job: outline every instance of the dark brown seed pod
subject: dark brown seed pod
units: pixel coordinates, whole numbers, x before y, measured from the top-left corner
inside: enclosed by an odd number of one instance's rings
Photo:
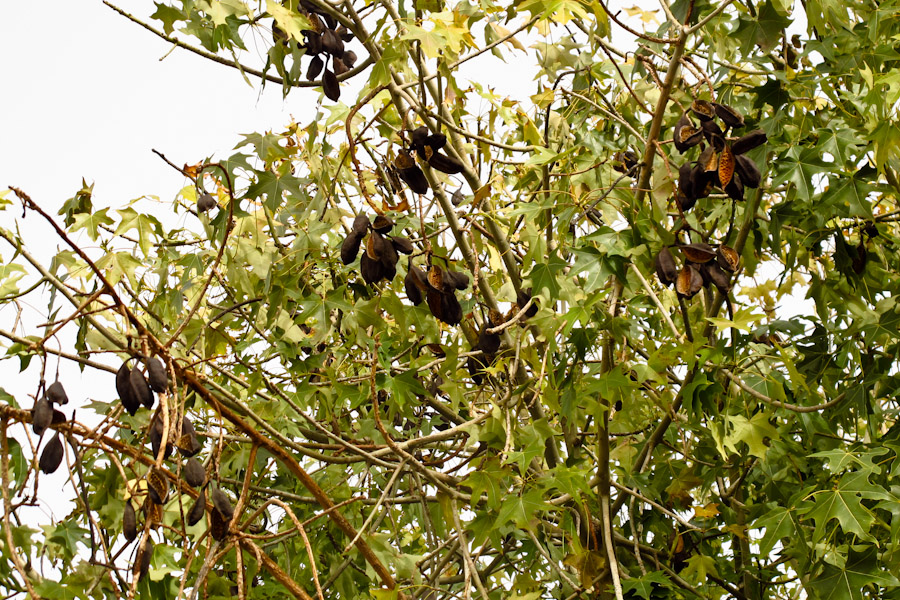
[[[396,252],[408,255],[412,254],[414,250],[412,243],[408,238],[396,236],[390,238],[391,243]]]
[[[490,333],[487,331],[488,327],[486,325],[479,335],[477,349],[482,351],[485,355],[494,355],[500,348],[501,342],[500,333]]]
[[[372,224],[372,229],[378,233],[383,235],[387,234],[391,231],[394,225],[393,220],[388,217],[384,215],[377,215]]]
[[[148,408],[152,408],[154,403],[154,397],[151,389],[144,376],[139,369],[136,368],[131,370],[129,378],[134,397],[137,398],[142,405]]]
[[[167,498],[169,489],[168,486],[168,480],[162,472],[153,466],[147,474],[147,480],[148,494],[153,503],[159,505],[163,505]]]
[[[366,243],[366,255],[373,260],[380,260],[382,257],[386,248],[387,244],[382,235],[376,231],[368,236]]]
[[[761,173],[755,162],[751,159],[742,155],[735,155],[735,170],[744,185],[750,188],[758,188],[761,182]]]
[[[308,66],[307,70],[306,77],[308,81],[314,81],[319,75],[324,67],[324,63],[323,59],[319,56],[313,56]]]
[[[52,417],[51,424],[54,425],[62,424],[67,422],[67,418],[63,412],[54,408],[52,412]]]
[[[694,197],[694,189],[692,175],[693,166],[690,163],[686,162],[679,167],[679,191],[686,196],[690,198]]]
[[[133,567],[133,575],[140,583],[148,574],[154,547],[153,543],[148,534],[144,539],[135,559],[135,563]]]
[[[428,139],[430,135],[430,130],[425,126],[421,126],[413,130],[410,130],[410,143],[409,148],[417,152],[424,152],[424,148],[428,143]]]
[[[278,26],[276,22],[273,22],[272,25],[271,30],[273,42],[277,44],[284,43],[288,42],[288,34],[282,29]]]
[[[46,396],[49,402],[59,405],[64,405],[68,403],[68,397],[61,383],[57,380],[46,389]]]
[[[656,256],[654,261],[657,277],[663,285],[670,286],[675,283],[678,273],[677,267],[673,257],[668,248],[664,246]]]
[[[349,265],[355,260],[358,254],[361,240],[364,234],[360,234],[355,231],[351,231],[342,243],[340,252],[341,260],[344,265]]]
[[[442,291],[429,286],[426,291],[426,301],[431,312],[434,317],[441,321],[445,321],[443,297],[446,293]]]
[[[360,259],[360,272],[365,282],[370,285],[380,282],[384,275],[384,266],[380,260],[375,260],[369,257],[365,252]]]
[[[323,91],[327,98],[335,102],[339,100],[340,96],[340,90],[339,83],[335,75],[332,71],[325,69],[322,79]]]
[[[716,251],[717,263],[721,268],[729,272],[735,272],[738,268],[740,264],[740,257],[734,249],[728,246],[720,245]]]
[[[190,458],[185,463],[183,470],[183,476],[185,481],[192,487],[196,488],[202,486],[206,478],[206,472],[201,462],[195,458]]]
[[[207,193],[203,193],[198,197],[197,201],[196,206],[198,213],[208,212],[210,210],[216,207],[218,204],[215,198],[211,194]]]
[[[690,106],[691,110],[697,117],[703,121],[710,121],[716,117],[715,109],[712,103],[708,101],[700,99],[695,99]]]
[[[867,262],[867,250],[863,241],[860,241],[856,248],[855,254],[851,253],[851,266],[854,272],[858,275],[862,275],[865,270]]]
[[[718,167],[717,171],[720,187],[724,190],[731,181],[734,174],[735,166],[735,156],[730,147],[725,146],[719,156]]]
[[[183,434],[175,444],[183,457],[191,457],[199,453],[202,448],[202,444],[194,433]]]
[[[152,422],[148,433],[151,443],[152,454],[154,458],[158,456],[162,442],[163,432],[164,429],[163,422],[161,415],[157,415]],[[165,459],[171,456],[173,449],[172,445],[168,440],[163,458]]]
[[[186,518],[187,524],[191,526],[196,525],[202,518],[206,510],[206,492],[204,488],[198,497],[195,501]]]
[[[323,51],[337,58],[342,58],[344,51],[344,45],[343,41],[337,33],[330,29],[326,29],[321,33],[322,49]]]
[[[46,397],[42,397],[35,402],[32,411],[32,427],[35,434],[39,436],[50,426],[53,418],[53,409],[51,404]]]
[[[423,194],[427,193],[429,186],[424,174],[422,170],[416,165],[408,169],[402,169],[398,171],[400,178],[407,184],[411,191],[418,194]]]
[[[354,219],[351,229],[352,232],[357,234],[361,237],[367,233],[370,226],[370,222],[368,217],[364,214],[358,214]]]
[[[42,472],[46,474],[50,474],[56,471],[60,465],[63,457],[63,446],[58,432],[50,440],[45,447],[39,459],[39,466]]]
[[[713,284],[717,289],[723,293],[727,292],[730,282],[730,274],[720,268],[716,262],[712,261],[700,266],[700,274],[705,284]]]
[[[735,155],[743,154],[767,142],[767,135],[763,130],[757,129],[746,134],[737,140],[732,145],[732,150]]]
[[[219,488],[216,488],[212,490],[210,497],[216,511],[219,512],[225,521],[230,521],[234,514],[234,510],[228,495]]]
[[[459,271],[450,271],[448,270],[443,272],[443,283],[445,291],[449,291],[453,289],[462,291],[468,288],[469,284],[469,276],[463,272]]]
[[[396,265],[399,261],[399,257],[392,244],[386,242],[384,253],[380,261],[383,268],[382,278],[388,281],[392,281],[396,275]]]
[[[720,152],[725,145],[725,138],[724,133],[717,123],[713,121],[705,121],[701,123],[702,134],[705,138],[713,147],[716,152]]]
[[[315,56],[323,51],[322,35],[312,30],[305,30],[301,32],[305,35],[305,47],[307,55]]]
[[[210,536],[217,541],[222,541],[226,536],[228,532],[228,522],[221,514],[218,510],[213,509],[210,513],[209,518],[209,526]]]
[[[428,159],[428,162],[431,167],[439,171],[449,174],[456,174],[461,172],[464,167],[462,163],[455,159],[437,152],[433,152]]]
[[[679,208],[683,212],[687,211],[694,207],[697,201],[696,198],[689,197],[679,192],[676,196],[676,203]]]
[[[130,500],[126,500],[123,515],[123,536],[130,542],[137,538],[137,534],[136,515],[132,504]]]
[[[675,126],[673,133],[673,141],[676,148],[682,154],[691,147],[699,143],[702,137],[702,133],[698,128],[694,127],[689,118],[687,113],[683,113]]]
[[[350,70],[343,61],[341,58],[334,57],[332,61],[332,67],[334,72],[336,76],[340,76]]]
[[[439,133],[435,133],[430,135],[429,135],[426,141],[426,145],[433,151],[435,152],[443,148],[446,144],[447,140],[446,135]]]
[[[451,197],[451,203],[455,206],[459,206],[465,201],[465,197],[462,193],[462,187],[455,191],[454,191]]]
[[[520,307],[524,307],[532,298],[530,287],[526,290],[521,290],[517,292],[517,303]],[[530,318],[536,315],[539,309],[538,300],[534,299],[531,306],[528,309],[525,314],[526,318]]]
[[[688,298],[692,297],[703,287],[703,279],[696,267],[691,264],[686,264],[679,273],[675,282],[675,288],[678,295]]]
[[[350,50],[346,50],[342,59],[343,63],[345,64],[348,69],[352,69],[358,59],[357,55],[354,51]]]
[[[422,292],[427,288],[426,277],[425,272],[417,266],[413,265],[411,259],[408,262],[408,271],[404,281],[405,290],[408,298],[415,305],[419,305],[423,300]]]
[[[734,109],[726,105],[713,102],[712,104],[716,114],[722,121],[727,126],[731,128],[739,128],[744,126],[744,117]]]
[[[713,147],[709,146],[703,150],[698,158],[698,165],[707,173],[716,173],[718,166],[718,157]]]
[[[863,225],[862,230],[870,239],[879,236],[879,232],[874,222],[870,221],[866,221]]]
[[[116,374],[116,389],[124,408],[133,416],[137,411],[140,406],[140,400],[135,396],[133,388],[131,387],[130,378],[131,371],[127,366],[127,362],[121,365]]]
[[[439,265],[432,265],[428,271],[427,276],[427,283],[433,288],[437,290],[444,290],[444,271]]]
[[[467,368],[473,381],[477,385],[482,385],[484,381],[483,371],[486,365],[482,361],[484,357],[478,357],[470,356],[467,360]]]
[[[634,152],[630,150],[623,151],[616,152],[613,156],[613,164],[612,166],[615,171],[622,173],[627,173],[636,167],[640,157]]]
[[[403,149],[399,149],[397,155],[394,159],[394,165],[398,170],[402,171],[416,166],[416,162],[409,153],[409,152]]]
[[[724,189],[725,193],[734,200],[739,201],[744,200],[744,186],[739,176],[735,175]]]
[[[506,320],[503,315],[499,311],[494,309],[490,309],[489,314],[488,322],[490,323],[490,327],[496,327],[502,325]]]
[[[442,309],[443,317],[441,320],[450,325],[458,325],[462,320],[463,315],[462,308],[454,293],[442,293]]]
[[[700,264],[708,262],[715,258],[716,258],[716,252],[709,244],[703,243],[695,243],[678,246],[688,261]]]
[[[158,393],[162,393],[166,392],[168,385],[168,375],[165,367],[161,360],[157,358],[149,358],[146,363],[147,369],[147,380],[152,390]]]

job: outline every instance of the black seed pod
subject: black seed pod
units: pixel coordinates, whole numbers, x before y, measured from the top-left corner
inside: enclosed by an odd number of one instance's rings
[[[47,388],[46,395],[47,399],[52,403],[59,405],[64,405],[68,403],[68,397],[61,383],[57,380]]]
[[[210,513],[209,526],[210,536],[217,541],[222,541],[226,536],[228,532],[228,520],[225,519],[218,510],[213,509]]]
[[[228,495],[224,493],[221,489],[217,488],[212,490],[211,497],[212,502],[215,508],[221,515],[225,521],[230,521],[234,514],[234,510]]]
[[[370,226],[370,222],[368,217],[364,214],[358,214],[354,219],[351,229],[352,232],[357,234],[362,237],[366,234]]]
[[[342,243],[340,252],[343,265],[349,265],[355,260],[358,253],[361,240],[364,234],[359,234],[354,230],[346,237]]]
[[[529,288],[526,290],[520,290],[517,294],[517,298],[516,303],[519,305],[520,309],[526,305],[532,299],[531,290],[533,289]],[[539,309],[537,300],[535,299],[525,314],[526,318],[530,318],[536,315]]]
[[[385,274],[384,265],[381,260],[378,260],[370,258],[367,253],[363,253],[360,262],[360,272],[363,278],[366,283],[372,285],[381,281]]]
[[[716,115],[730,128],[739,128],[744,126],[744,117],[734,109],[732,107],[714,102],[713,104]]]
[[[46,397],[42,397],[35,402],[32,411],[32,427],[35,434],[39,436],[50,426],[53,416],[53,408],[49,401]]]
[[[133,416],[137,411],[140,406],[140,401],[135,395],[130,382],[130,374],[132,373],[125,362],[118,370],[116,376],[116,389],[124,408]]]
[[[395,251],[406,255],[410,255],[414,250],[412,243],[408,238],[402,237],[391,237],[391,243]]]
[[[431,167],[442,172],[449,174],[456,174],[461,172],[464,167],[462,163],[455,159],[437,152],[433,152],[428,159],[428,162]]]
[[[165,367],[161,360],[154,358],[149,358],[146,363],[147,369],[147,376],[148,382],[152,390],[158,393],[162,393],[166,392],[168,385],[168,375]]]
[[[134,509],[130,500],[126,500],[123,515],[123,536],[130,542],[137,538],[136,517]]]
[[[329,54],[337,58],[341,58],[344,53],[344,46],[343,41],[337,33],[331,29],[327,29],[321,34],[322,45],[322,49]]]
[[[204,488],[199,495],[187,516],[187,524],[192,526],[197,524],[202,518],[206,510],[206,492]]]
[[[746,134],[737,140],[732,145],[732,150],[735,155],[739,155],[747,152],[767,142],[767,135],[763,130],[757,129]]]
[[[322,38],[321,34],[311,30],[302,31],[306,39],[306,43],[305,46],[307,54],[314,56],[322,52],[323,49]]]
[[[657,255],[654,261],[657,275],[661,283],[667,286],[671,286],[676,280],[678,272],[673,256],[667,247],[663,247]]]
[[[138,399],[141,404],[148,408],[152,408],[154,403],[154,397],[152,391],[143,374],[136,368],[131,370],[129,378],[134,397]]]
[[[332,71],[325,69],[322,79],[323,91],[326,97],[335,102],[339,100],[340,96],[340,92],[339,83],[335,75]]]
[[[161,415],[157,415],[152,422],[148,433],[151,443],[152,454],[154,458],[158,456],[162,442],[163,432],[164,429]],[[166,448],[163,458],[165,459],[172,455],[173,445],[167,440]]]
[[[755,162],[751,159],[742,155],[735,155],[735,170],[744,185],[750,188],[758,188],[761,182],[761,173]]]
[[[486,325],[479,335],[477,349],[482,351],[485,355],[493,355],[499,350],[501,343],[500,333],[490,333],[486,330],[490,327]]]
[[[306,77],[308,81],[314,81],[319,75],[321,73],[324,66],[324,60],[319,56],[313,56],[308,66]]]
[[[415,305],[421,304],[423,300],[422,292],[426,289],[427,285],[425,281],[425,273],[418,267],[412,264],[411,258],[408,263],[408,271],[404,281],[405,290],[408,298]]]
[[[198,213],[206,212],[217,206],[218,204],[214,197],[208,193],[203,193],[198,197],[197,202],[197,209]]]
[[[142,581],[148,574],[154,547],[153,543],[149,536],[146,536],[140,548],[135,559],[135,563],[133,567],[133,576],[137,578],[138,581]]]
[[[339,76],[349,71],[349,69],[341,58],[334,57],[332,61],[332,67],[335,74]]]
[[[56,471],[61,463],[63,455],[63,446],[58,433],[47,443],[39,459],[39,466],[42,472],[46,474],[50,474]]]
[[[457,271],[450,271],[448,270],[443,272],[443,281],[444,289],[447,290],[455,289],[461,291],[467,289],[469,285],[469,276],[463,272]]]
[[[372,229],[378,233],[384,235],[389,233],[392,229],[394,225],[393,220],[386,216],[382,215],[377,215],[372,224]]]
[[[205,469],[200,461],[195,458],[190,458],[185,463],[183,471],[183,475],[186,482],[192,487],[196,488],[202,486],[205,481],[206,475]]]

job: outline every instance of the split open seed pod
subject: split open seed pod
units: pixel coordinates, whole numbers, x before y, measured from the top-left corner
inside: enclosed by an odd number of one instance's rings
[[[60,465],[63,457],[63,446],[58,432],[52,437],[43,450],[39,460],[39,466],[42,472],[46,474],[50,474],[56,471]]]
[[[697,268],[692,264],[685,264],[676,279],[675,286],[678,295],[687,298],[693,297],[703,287],[703,280]]]
[[[51,404],[46,397],[42,397],[35,402],[32,411],[32,427],[35,434],[39,436],[50,426],[53,416],[53,409]]]
[[[162,393],[166,392],[168,385],[168,375],[165,367],[161,360],[157,358],[149,358],[146,363],[147,369],[147,376],[148,382],[152,390],[158,393]]]
[[[424,174],[406,150],[400,149],[394,163],[400,177],[409,187],[412,192],[419,194],[426,194],[429,188],[427,180]]]
[[[757,129],[746,134],[735,141],[732,145],[732,151],[737,155],[743,154],[767,142],[767,135],[763,130]]]
[[[714,106],[711,102],[700,99],[695,99],[690,106],[691,110],[697,117],[703,121],[708,121],[714,119],[716,115]]]
[[[423,152],[424,148],[427,144],[430,134],[430,130],[425,126],[422,126],[410,131],[410,141],[409,148],[417,152]]]
[[[59,405],[64,405],[68,403],[68,397],[61,383],[57,380],[47,388],[46,395],[47,399],[52,403]]]
[[[664,246],[656,256],[654,262],[657,276],[661,283],[667,286],[671,286],[675,282],[678,275],[678,270],[676,264],[672,255],[668,248]]]
[[[444,271],[439,265],[432,265],[428,271],[427,276],[427,283],[433,288],[437,290],[444,290]]]
[[[708,262],[716,258],[716,252],[709,244],[703,243],[694,243],[690,244],[682,245],[678,247],[688,261],[700,264]]]
[[[372,232],[368,237],[366,243],[366,254],[370,258],[376,260],[380,260],[382,257],[385,250],[386,243],[382,235],[377,232]]]
[[[714,121],[703,121],[701,125],[703,135],[708,142],[712,145],[715,151],[721,151],[725,144],[725,138],[724,133],[717,123]]]
[[[412,259],[408,260],[408,271],[404,281],[405,289],[407,296],[414,305],[420,305],[424,299],[422,293],[429,287],[426,280],[426,275],[424,271],[412,263]]]
[[[690,148],[700,143],[702,140],[703,133],[701,129],[694,126],[685,112],[676,124],[673,134],[673,141],[676,148],[681,154]]]
[[[734,109],[732,107],[714,102],[713,105],[716,115],[730,128],[739,128],[744,126],[744,117]]]
[[[159,505],[163,505],[167,499],[169,490],[168,481],[164,474],[158,469],[153,466],[147,474],[147,482],[148,494],[153,503]]]
[[[376,232],[383,235],[389,233],[392,229],[394,225],[393,220],[388,217],[384,215],[377,215],[372,224],[372,229]]]
[[[717,173],[720,186],[723,190],[730,183],[734,174],[735,166],[735,157],[730,147],[725,146],[719,155],[718,168]]]
[[[717,264],[723,269],[729,272],[736,272],[740,264],[740,257],[735,249],[725,245],[720,245],[716,252]]]
[[[123,536],[130,542],[137,538],[137,534],[136,515],[132,504],[130,500],[125,500],[125,507],[123,513]]]
[[[751,159],[742,155],[735,155],[735,170],[744,185],[750,188],[758,188],[761,182],[761,173],[755,162]]]

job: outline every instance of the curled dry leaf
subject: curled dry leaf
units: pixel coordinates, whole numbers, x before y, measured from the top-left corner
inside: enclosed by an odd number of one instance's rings
[[[64,405],[68,403],[68,397],[61,383],[57,380],[47,388],[46,396],[49,402],[59,405]]]
[[[46,474],[51,474],[57,470],[61,463],[63,455],[63,446],[58,432],[50,440],[45,447],[39,459],[39,466],[42,472]]]

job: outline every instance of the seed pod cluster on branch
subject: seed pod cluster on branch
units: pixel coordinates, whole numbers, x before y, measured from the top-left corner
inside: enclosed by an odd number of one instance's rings
[[[724,104],[697,99],[693,101],[689,111],[682,114],[673,131],[673,141],[677,150],[682,153],[695,146],[701,146],[701,151],[695,163],[685,162],[679,169],[677,202],[682,211],[692,209],[697,200],[708,196],[713,188],[717,187],[734,200],[744,200],[744,187],[757,188],[761,182],[761,173],[755,162],[743,154],[767,142],[765,131],[755,130],[733,141],[728,140],[727,134],[729,130],[744,127],[744,117],[734,109]],[[689,113],[693,113],[700,121],[699,126],[694,124]],[[724,130],[715,120],[723,122]]]
[[[704,287],[715,286],[721,293],[726,293],[730,287],[732,274],[738,269],[740,260],[736,250],[722,244],[715,249],[707,243],[694,243],[677,246],[684,258],[683,265],[680,271],[668,247],[663,247],[654,260],[657,276],[662,284],[669,286],[674,285],[678,295],[685,298],[691,298]]]
[[[395,223],[386,215],[377,215],[371,223],[368,216],[360,214],[355,219],[350,232],[343,242],[341,248],[341,260],[346,266],[354,261],[364,240],[364,251],[360,261],[360,271],[367,284],[374,285],[383,280],[392,281],[396,275],[396,267],[400,254],[410,254],[414,251],[411,241],[405,237],[388,235]]]
[[[463,272],[446,270],[437,265],[432,265],[427,272],[412,263],[409,258],[407,275],[404,280],[407,296],[414,305],[419,305],[425,300],[434,317],[449,325],[456,325],[461,322],[463,315],[462,308],[454,292],[467,289],[469,285],[469,277]]]
[[[412,192],[419,194],[425,194],[428,190],[428,183],[422,170],[418,165],[413,157],[413,153],[432,168],[447,174],[458,174],[464,169],[464,165],[459,161],[439,151],[447,144],[447,136],[439,132],[433,134],[425,125],[409,131],[410,142],[408,146],[399,150],[389,170],[391,175],[395,175],[405,182]]]

